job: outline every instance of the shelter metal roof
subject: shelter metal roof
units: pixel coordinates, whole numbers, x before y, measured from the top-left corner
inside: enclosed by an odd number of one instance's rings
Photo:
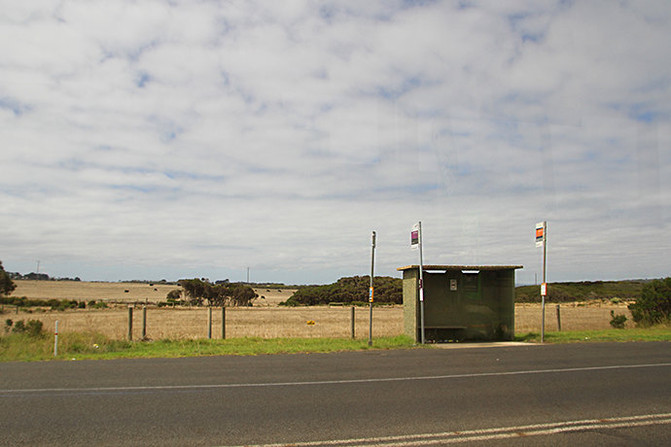
[[[457,270],[462,271],[488,270],[490,271],[503,270],[522,269],[523,265],[431,265],[425,264],[423,266],[423,270],[428,271],[434,270],[451,271]],[[418,269],[420,265],[409,265],[407,266],[397,268],[397,271],[402,271],[414,269]]]

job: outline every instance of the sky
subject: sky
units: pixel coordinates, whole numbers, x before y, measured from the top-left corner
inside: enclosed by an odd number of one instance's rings
[[[332,283],[341,277],[371,273],[371,232],[376,230],[375,275],[400,277],[397,267],[419,263],[418,251],[410,249],[410,227],[422,221],[424,264],[518,264],[517,283],[534,284],[541,279],[542,249],[535,248],[535,223],[547,220],[547,279],[552,282],[666,277],[671,270],[671,1],[404,1],[32,0],[28,2],[0,0],[0,257],[6,271],[33,272],[92,281],[151,280],[203,277],[218,280],[312,284]]]

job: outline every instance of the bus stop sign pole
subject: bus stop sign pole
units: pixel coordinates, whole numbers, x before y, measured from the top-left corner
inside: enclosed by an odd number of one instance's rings
[[[369,295],[369,335],[368,346],[372,346],[373,316],[374,287],[374,263],[375,259],[376,237],[376,233],[374,230],[372,233],[371,266],[370,280]]]
[[[411,248],[419,248],[419,293],[420,309],[421,343],[425,345],[424,308],[424,295],[423,272],[422,234],[421,221],[419,223],[413,226],[411,234]]]
[[[545,298],[547,294],[546,269],[547,249],[547,222],[544,221],[536,224],[536,246],[544,248],[543,249],[542,282],[540,292],[542,305],[541,332],[541,343],[544,343],[545,325]]]

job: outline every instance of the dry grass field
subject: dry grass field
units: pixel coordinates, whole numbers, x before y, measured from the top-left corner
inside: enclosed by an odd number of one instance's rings
[[[326,307],[272,308],[261,307],[257,308],[226,308],[226,338],[249,337],[273,338],[282,337],[349,337],[351,333],[351,311],[349,307],[330,308]],[[55,320],[59,320],[59,332],[96,331],[113,338],[121,339],[127,336],[128,310],[121,308],[101,310],[76,310],[57,312],[10,313],[5,313],[4,318],[21,319],[37,319],[43,322],[47,331],[53,331]],[[208,308],[162,308],[148,307],[147,312],[147,337],[152,339],[173,338],[206,338],[208,331]],[[399,306],[394,308],[375,308],[373,334],[379,336],[390,336],[402,334],[402,310]],[[368,309],[360,308],[355,310],[355,332],[357,338],[368,338]],[[214,308],[212,314],[212,338],[221,338],[222,313],[220,308]],[[135,307],[133,314],[133,339],[140,339],[142,330],[142,307]]]
[[[257,288],[256,293],[260,295],[252,308],[226,308],[226,338],[249,337],[273,338],[278,337],[349,337],[351,333],[351,311],[349,307],[305,307],[291,308],[277,307],[278,303],[290,297],[294,290]],[[50,298],[122,302],[164,302],[166,294],[178,286],[161,284],[69,282],[16,281],[17,288],[11,296],[46,299]],[[59,320],[59,332],[86,331],[97,331],[114,338],[124,338],[127,334],[128,311],[124,303],[107,309],[97,310],[82,309],[63,311],[22,310],[16,315],[15,309],[7,307],[3,318],[43,320],[46,330],[53,331],[55,320]],[[152,339],[171,338],[202,338],[207,336],[208,310],[204,308],[160,308],[150,305],[147,309],[147,336]],[[610,329],[611,309],[632,319],[625,303],[616,304],[594,302],[561,304],[562,331]],[[373,336],[395,336],[403,333],[403,310],[401,306],[374,309]],[[539,332],[541,324],[540,304],[516,304],[515,333]],[[355,312],[355,329],[357,338],[368,338],[368,308],[357,308]],[[546,331],[557,330],[556,304],[547,304],[546,309]],[[139,339],[142,331],[142,307],[137,305],[134,309],[133,332],[134,339]],[[213,338],[221,337],[221,309],[213,309]]]
[[[117,282],[119,283],[99,282],[52,281],[15,280],[16,288],[11,296],[18,297],[25,297],[29,299],[64,299],[82,301],[92,301],[128,302],[132,303],[141,302],[157,303],[165,300],[168,293],[172,290],[181,288],[175,285],[157,283],[151,284]],[[261,287],[253,289],[260,296],[253,305],[262,307],[275,306],[289,298],[295,291],[295,289],[270,289]]]
[[[107,301],[130,302],[154,302],[165,301],[167,293],[180,286],[157,283],[151,285],[140,283],[124,283],[64,281],[49,281],[15,280],[16,288],[11,295],[15,297],[25,297],[29,299],[64,299],[82,301]]]

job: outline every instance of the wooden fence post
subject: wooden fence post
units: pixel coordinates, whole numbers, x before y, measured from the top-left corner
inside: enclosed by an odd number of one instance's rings
[[[133,315],[133,306],[129,304],[128,309],[128,332],[127,336],[128,340],[132,340],[132,335]]]
[[[351,338],[354,339],[355,339],[355,308],[353,305],[351,308]]]
[[[208,307],[208,339],[211,339],[212,337],[212,307]]]
[[[226,313],[225,308],[226,307],[222,306],[222,319],[221,334],[221,338],[224,339],[226,338]]]
[[[144,340],[146,339],[146,335],[147,315],[147,309],[146,305],[144,306],[143,307],[143,311],[142,330],[142,340]]]
[[[560,310],[560,306],[558,303],[556,306],[557,323],[558,327],[558,331],[561,332],[561,321]]]

